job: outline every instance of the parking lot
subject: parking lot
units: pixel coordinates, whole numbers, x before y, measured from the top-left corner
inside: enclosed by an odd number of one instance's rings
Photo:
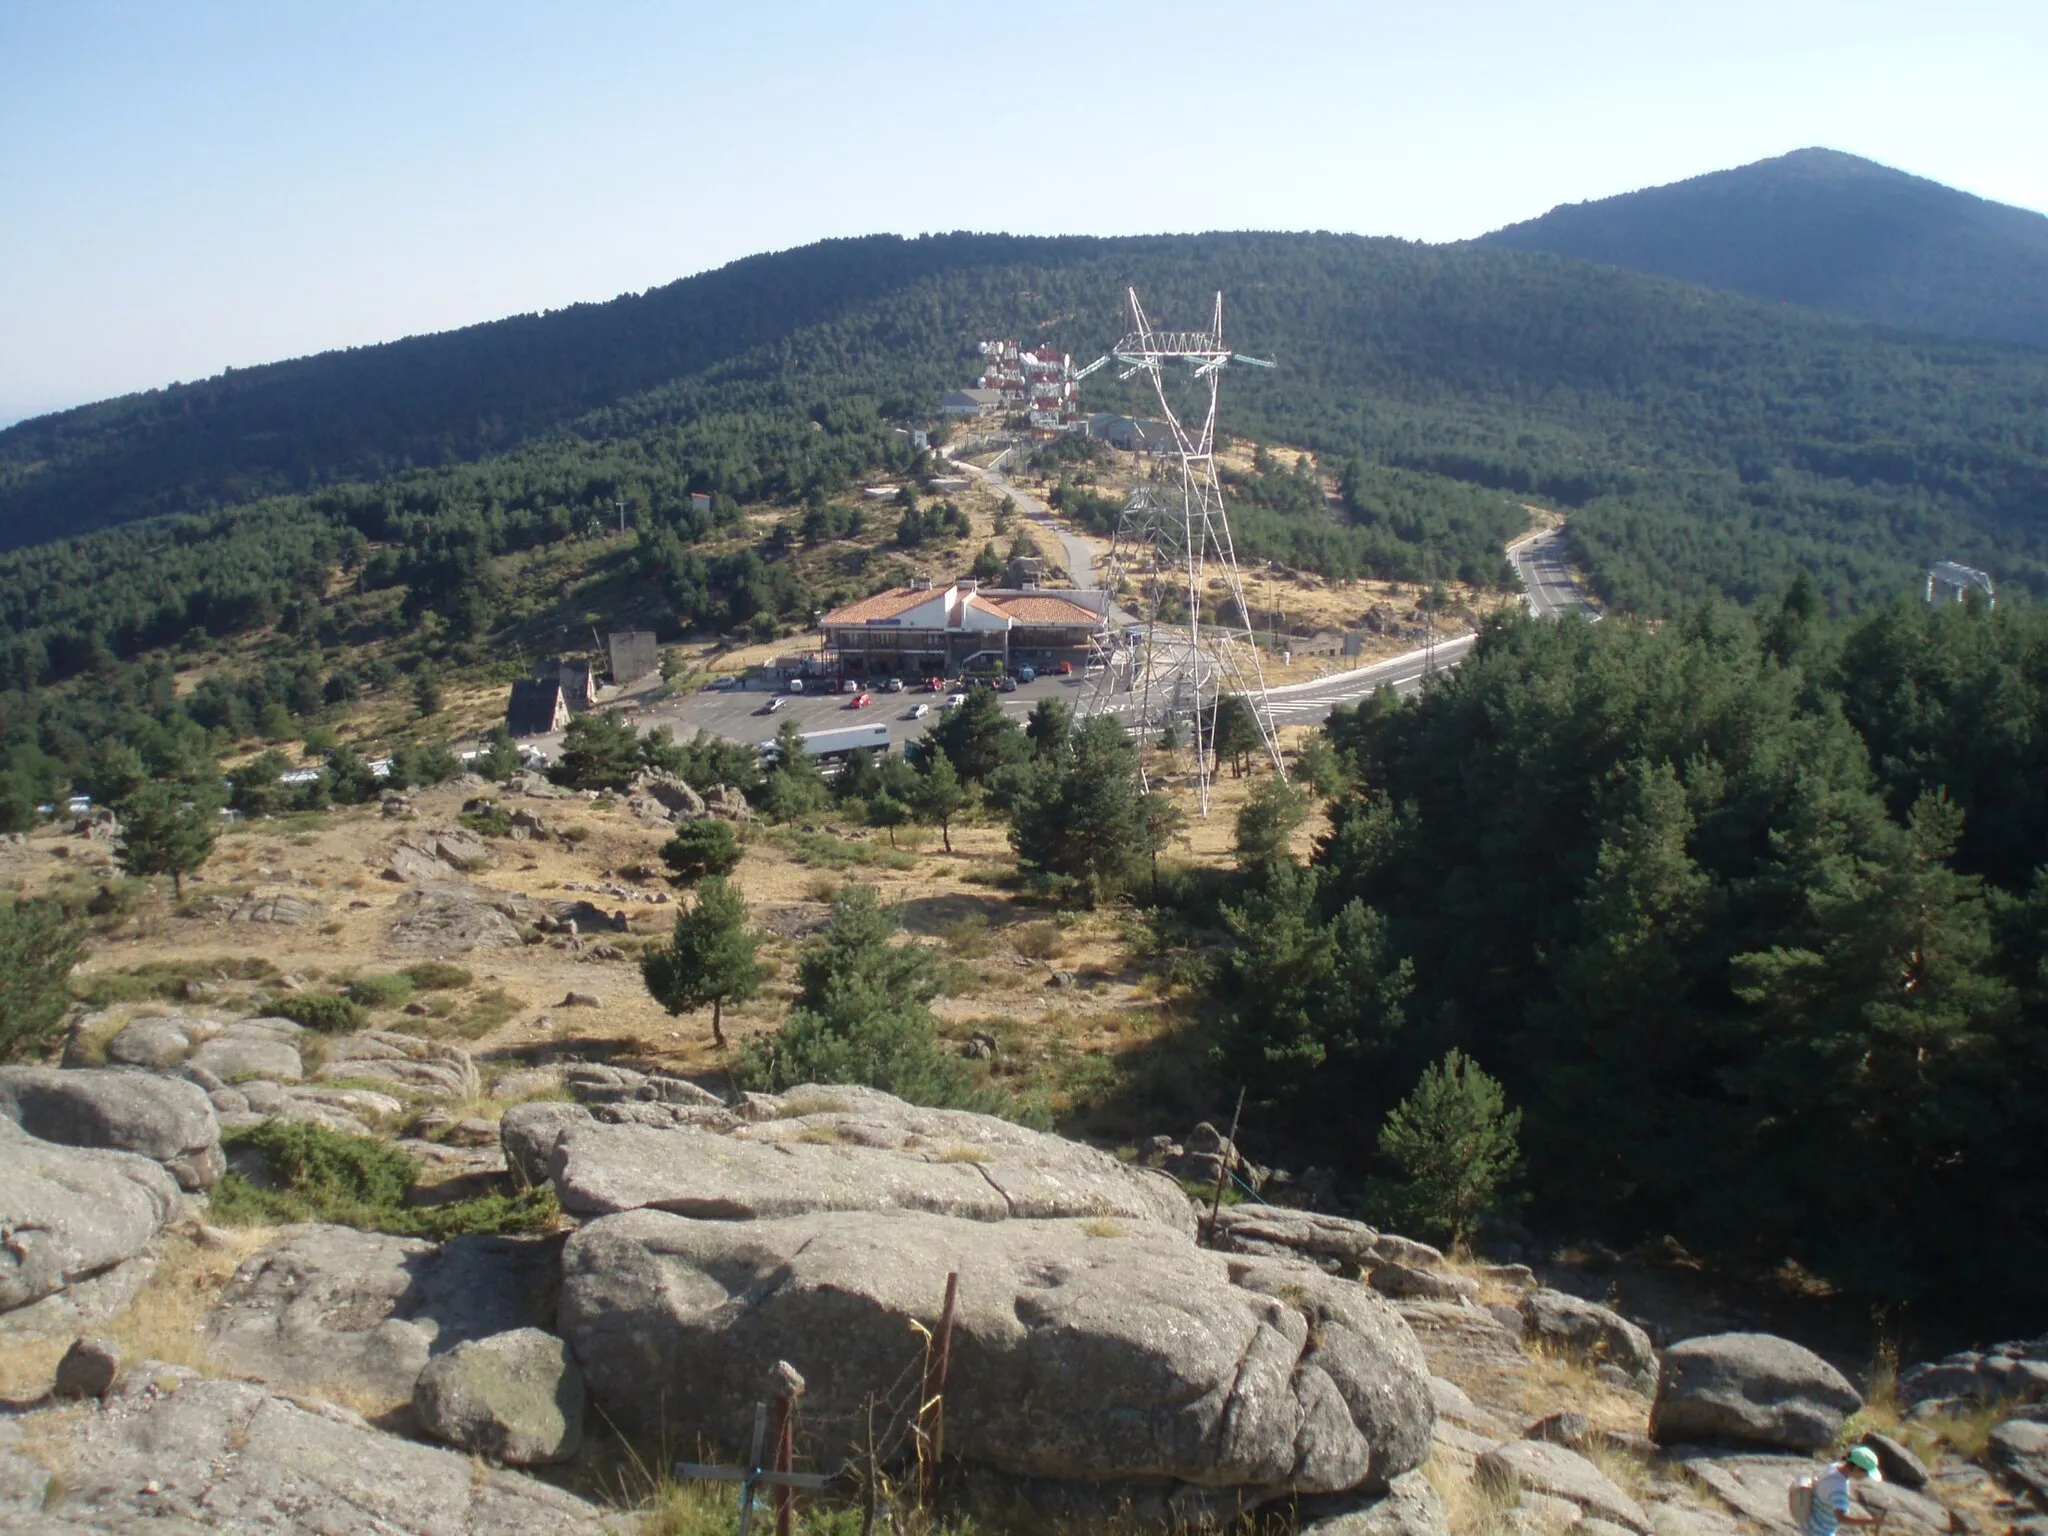
[[[946,698],[963,686],[950,682],[944,692],[928,693],[917,683],[904,693],[874,692],[868,708],[850,708],[852,696],[841,694],[770,694],[764,691],[699,692],[633,711],[630,718],[642,729],[667,726],[680,741],[703,729],[739,742],[757,745],[771,740],[786,718],[806,733],[866,724],[887,724],[892,747],[900,750],[905,742],[919,738],[941,716]],[[1069,677],[1042,677],[999,696],[1005,711],[1022,721],[1041,698],[1057,697],[1072,707],[1083,698],[1085,683],[1079,672]],[[921,719],[914,714],[921,705],[927,712]],[[553,755],[553,742],[539,743]],[[782,701],[772,712],[770,700]]]

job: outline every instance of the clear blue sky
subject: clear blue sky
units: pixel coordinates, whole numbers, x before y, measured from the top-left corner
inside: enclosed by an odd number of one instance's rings
[[[1818,144],[1849,150],[2007,202],[2048,209],[2048,5],[2039,0],[1629,0],[1415,0],[946,3],[551,4],[457,0],[104,4],[89,0],[0,0],[0,421],[243,365],[638,290],[747,254],[836,234],[947,229],[1108,233],[1262,226],[1458,239],[1550,208]]]

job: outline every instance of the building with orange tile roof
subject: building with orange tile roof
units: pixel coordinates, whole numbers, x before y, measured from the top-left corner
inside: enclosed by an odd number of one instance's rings
[[[1092,638],[1106,626],[1107,594],[1090,590],[982,589],[973,581],[959,581],[942,588],[928,582],[878,593],[827,613],[822,620],[826,661],[846,677],[951,675],[964,666],[1000,664],[1003,670],[1086,660]]]

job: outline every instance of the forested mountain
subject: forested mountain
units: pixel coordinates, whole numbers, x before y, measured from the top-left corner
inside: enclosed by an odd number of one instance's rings
[[[1228,425],[1374,464],[1419,471],[1569,508],[1610,602],[1649,610],[1713,590],[1747,601],[1779,589],[1793,565],[1811,565],[1831,601],[1894,591],[1930,555],[1984,564],[2008,583],[2041,584],[2048,474],[2048,360],[2023,352],[1896,337],[1648,278],[1518,253],[1306,234],[1037,240],[964,236],[834,242],[741,263],[648,295],[245,372],[32,421],[0,434],[0,539],[18,545],[74,534],[156,510],[229,506],[260,494],[378,480],[405,467],[485,457],[522,442],[651,444],[650,432],[772,412],[797,420],[827,409],[916,415],[973,372],[972,339],[993,329],[1046,337],[1092,356],[1122,331],[1121,287],[1136,281],[1161,316],[1200,316],[1211,288],[1228,290],[1232,336],[1281,360],[1282,370],[1233,383]],[[1342,530],[1313,518],[1290,531],[1288,552],[1309,564],[1359,563]]]
[[[1545,252],[1652,273],[1896,327],[1947,335],[2048,347],[2048,215],[1989,201],[1846,153],[1811,147],[1742,167],[1591,202],[1568,205],[1482,237],[1489,247]]]
[[[1664,280],[1528,253],[1318,235],[1238,234],[1113,240],[955,236],[837,242],[746,262],[636,299],[265,369],[30,422],[0,435],[0,525],[21,548],[0,560],[0,737],[37,755],[31,778],[54,785],[95,733],[170,696],[166,652],[275,631],[298,647],[289,675],[217,675],[178,708],[230,734],[275,707],[295,713],[322,689],[321,647],[388,643],[394,666],[488,663],[510,614],[494,561],[561,543],[626,503],[633,590],[658,595],[663,632],[802,627],[817,602],[775,547],[736,548],[742,507],[766,502],[822,522],[864,476],[914,471],[899,424],[932,419],[941,391],[974,376],[976,337],[1017,333],[1094,357],[1123,331],[1123,286],[1134,282],[1163,323],[1200,321],[1217,287],[1227,292],[1230,336],[1281,366],[1231,376],[1225,428],[1314,450],[1341,473],[1334,505],[1288,474],[1244,484],[1236,500],[1241,550],[1337,575],[1493,580],[1526,501],[1564,508],[1591,576],[1615,609],[1665,615],[1717,594],[1745,603],[1776,596],[1801,569],[1837,611],[1890,602],[1938,556],[1989,568],[2007,591],[2048,591],[2048,353],[1898,335]],[[1085,386],[1091,405],[1132,408],[1139,396],[1102,374]],[[84,675],[95,682],[55,703],[45,690]],[[120,520],[166,503],[204,510]]]

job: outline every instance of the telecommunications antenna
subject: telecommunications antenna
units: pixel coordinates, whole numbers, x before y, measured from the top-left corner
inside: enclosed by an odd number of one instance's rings
[[[1153,449],[1174,459],[1162,486],[1140,485],[1126,505],[1107,563],[1105,584],[1113,602],[1127,590],[1140,600],[1137,622],[1110,625],[1100,638],[1082,715],[1117,714],[1141,734],[1184,721],[1193,750],[1200,813],[1209,811],[1218,698],[1236,694],[1249,706],[1276,773],[1285,773],[1266,693],[1259,650],[1253,635],[1214,456],[1219,384],[1225,368],[1233,363],[1271,369],[1274,363],[1233,352],[1223,341],[1223,294],[1217,293],[1209,331],[1157,331],[1131,288],[1127,292],[1133,327],[1111,352],[1076,372],[1077,381],[1114,362],[1120,380],[1149,375],[1169,441]],[[1187,419],[1174,406],[1168,386],[1168,370],[1206,384],[1205,406],[1198,386]],[[1210,581],[1221,581],[1225,601],[1212,609],[1208,602]]]

